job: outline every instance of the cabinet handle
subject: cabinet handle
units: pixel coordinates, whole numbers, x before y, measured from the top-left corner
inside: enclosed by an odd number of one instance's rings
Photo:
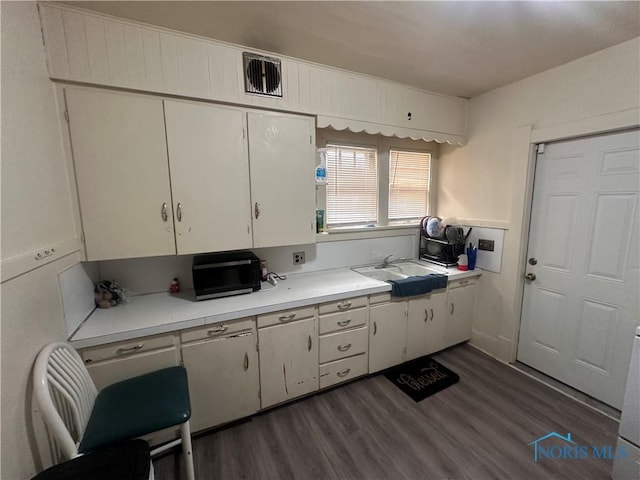
[[[375,336],[377,332],[377,324],[374,320],[374,330],[373,335]]]
[[[425,316],[424,321],[426,324],[427,320],[428,322],[429,314],[427,309],[423,310],[425,311]]]
[[[344,370],[343,371],[337,372],[337,376],[342,377],[343,377],[347,376],[350,372],[350,370],[352,369],[348,368]]]
[[[310,352],[312,348],[312,339],[310,335],[308,337],[308,351]]]
[[[260,214],[260,204],[257,202],[255,202],[254,211],[255,217],[257,220]]]
[[[207,335],[211,336],[212,335],[220,334],[225,332],[229,329],[227,325],[220,325],[222,326],[217,326],[207,331]]]
[[[178,203],[176,209],[176,215],[178,222],[181,222],[182,218],[182,208],[181,203]]]
[[[132,347],[124,348],[120,348],[116,351],[118,355],[127,354],[133,353],[143,348],[143,344],[141,343]]]
[[[337,322],[337,325],[341,327],[343,327],[349,325],[351,322],[351,318],[347,318],[349,319],[342,320]]]
[[[468,280],[460,280],[459,283],[461,285],[466,285],[468,282]]]
[[[430,310],[431,315],[431,319],[429,320],[433,321],[434,316],[434,312],[432,308]]]
[[[350,342],[349,344],[344,345],[340,345],[336,348],[341,352],[344,352],[350,349],[352,345]]]
[[[288,315],[283,315],[279,316],[279,321],[283,322],[287,322],[293,320],[297,314],[293,313]]]
[[[352,304],[353,303],[349,301],[345,301],[338,304],[337,307],[340,310],[345,310],[350,308]]]
[[[453,314],[455,309],[454,306],[453,302],[452,304],[451,302],[451,308],[450,313]]]
[[[249,367],[249,360],[248,353],[245,353],[244,360],[244,371],[247,371]]]
[[[161,211],[161,217],[164,222],[168,222],[167,206],[166,202],[162,204]]]

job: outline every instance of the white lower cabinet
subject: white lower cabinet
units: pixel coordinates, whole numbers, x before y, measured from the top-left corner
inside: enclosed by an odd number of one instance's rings
[[[305,318],[299,311],[293,310],[276,314],[276,318],[282,318],[282,323],[264,327],[258,329],[260,367],[261,407],[265,408],[315,391],[319,389],[318,370],[318,340],[317,317],[313,307],[313,317]],[[263,317],[258,316],[258,325],[265,323],[269,324],[275,315],[271,314]],[[300,310],[308,312],[309,308]]]
[[[183,362],[188,374],[190,396],[192,412],[191,427],[194,432],[206,429],[254,414],[260,409],[259,390],[259,376],[256,327],[254,319],[243,319],[182,332],[182,352]],[[191,339],[197,340],[188,343]]]
[[[369,373],[373,373],[404,362],[405,354],[407,328],[406,301],[394,301],[370,306],[369,351]]]
[[[406,361],[411,360],[438,351],[446,347],[444,336],[445,325],[446,321],[446,310],[447,292],[444,290],[407,300],[407,310],[408,322],[406,346],[407,344]]]
[[[475,278],[469,278],[450,282],[448,288],[447,306],[448,305],[447,319],[445,327],[445,346],[451,346],[465,341],[471,339],[473,310],[475,293]]]

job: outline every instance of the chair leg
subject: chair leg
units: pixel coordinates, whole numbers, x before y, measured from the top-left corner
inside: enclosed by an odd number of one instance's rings
[[[195,480],[195,476],[193,459],[191,437],[190,425],[189,420],[181,425],[182,449],[185,465],[187,477],[188,480]]]

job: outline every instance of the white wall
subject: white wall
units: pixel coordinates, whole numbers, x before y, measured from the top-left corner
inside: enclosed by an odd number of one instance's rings
[[[612,114],[640,107],[640,39],[634,39],[540,74],[475,97],[470,101],[468,143],[463,147],[442,146],[440,152],[438,210],[458,217],[483,219],[507,223],[509,228],[505,236],[502,273],[483,275],[478,288],[472,342],[500,359],[509,361],[514,351],[519,319],[518,314],[519,294],[516,290],[521,252],[520,244],[527,183],[526,171],[528,162],[529,127],[538,128],[564,124],[584,124],[585,119],[601,119],[598,123],[606,123]]]
[[[2,261],[20,256],[55,243],[76,239],[74,223],[52,85],[47,73],[36,4],[32,2],[2,2],[0,3],[2,59],[1,70],[2,103],[1,114],[2,126],[1,193]],[[33,415],[31,368],[37,353],[45,343],[65,339],[65,326],[57,274],[80,260],[78,254],[74,253],[1,283],[1,399],[2,433],[0,478],[6,479],[29,478],[51,461],[46,454],[41,456],[36,444],[46,444],[42,424],[37,412]]]

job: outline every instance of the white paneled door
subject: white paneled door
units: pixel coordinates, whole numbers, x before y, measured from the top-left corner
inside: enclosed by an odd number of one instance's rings
[[[638,191],[640,172],[640,133],[636,130],[548,144],[537,158],[526,273],[528,277],[525,285],[518,353],[518,360],[616,408],[621,408],[635,328],[639,322],[639,292]]]

